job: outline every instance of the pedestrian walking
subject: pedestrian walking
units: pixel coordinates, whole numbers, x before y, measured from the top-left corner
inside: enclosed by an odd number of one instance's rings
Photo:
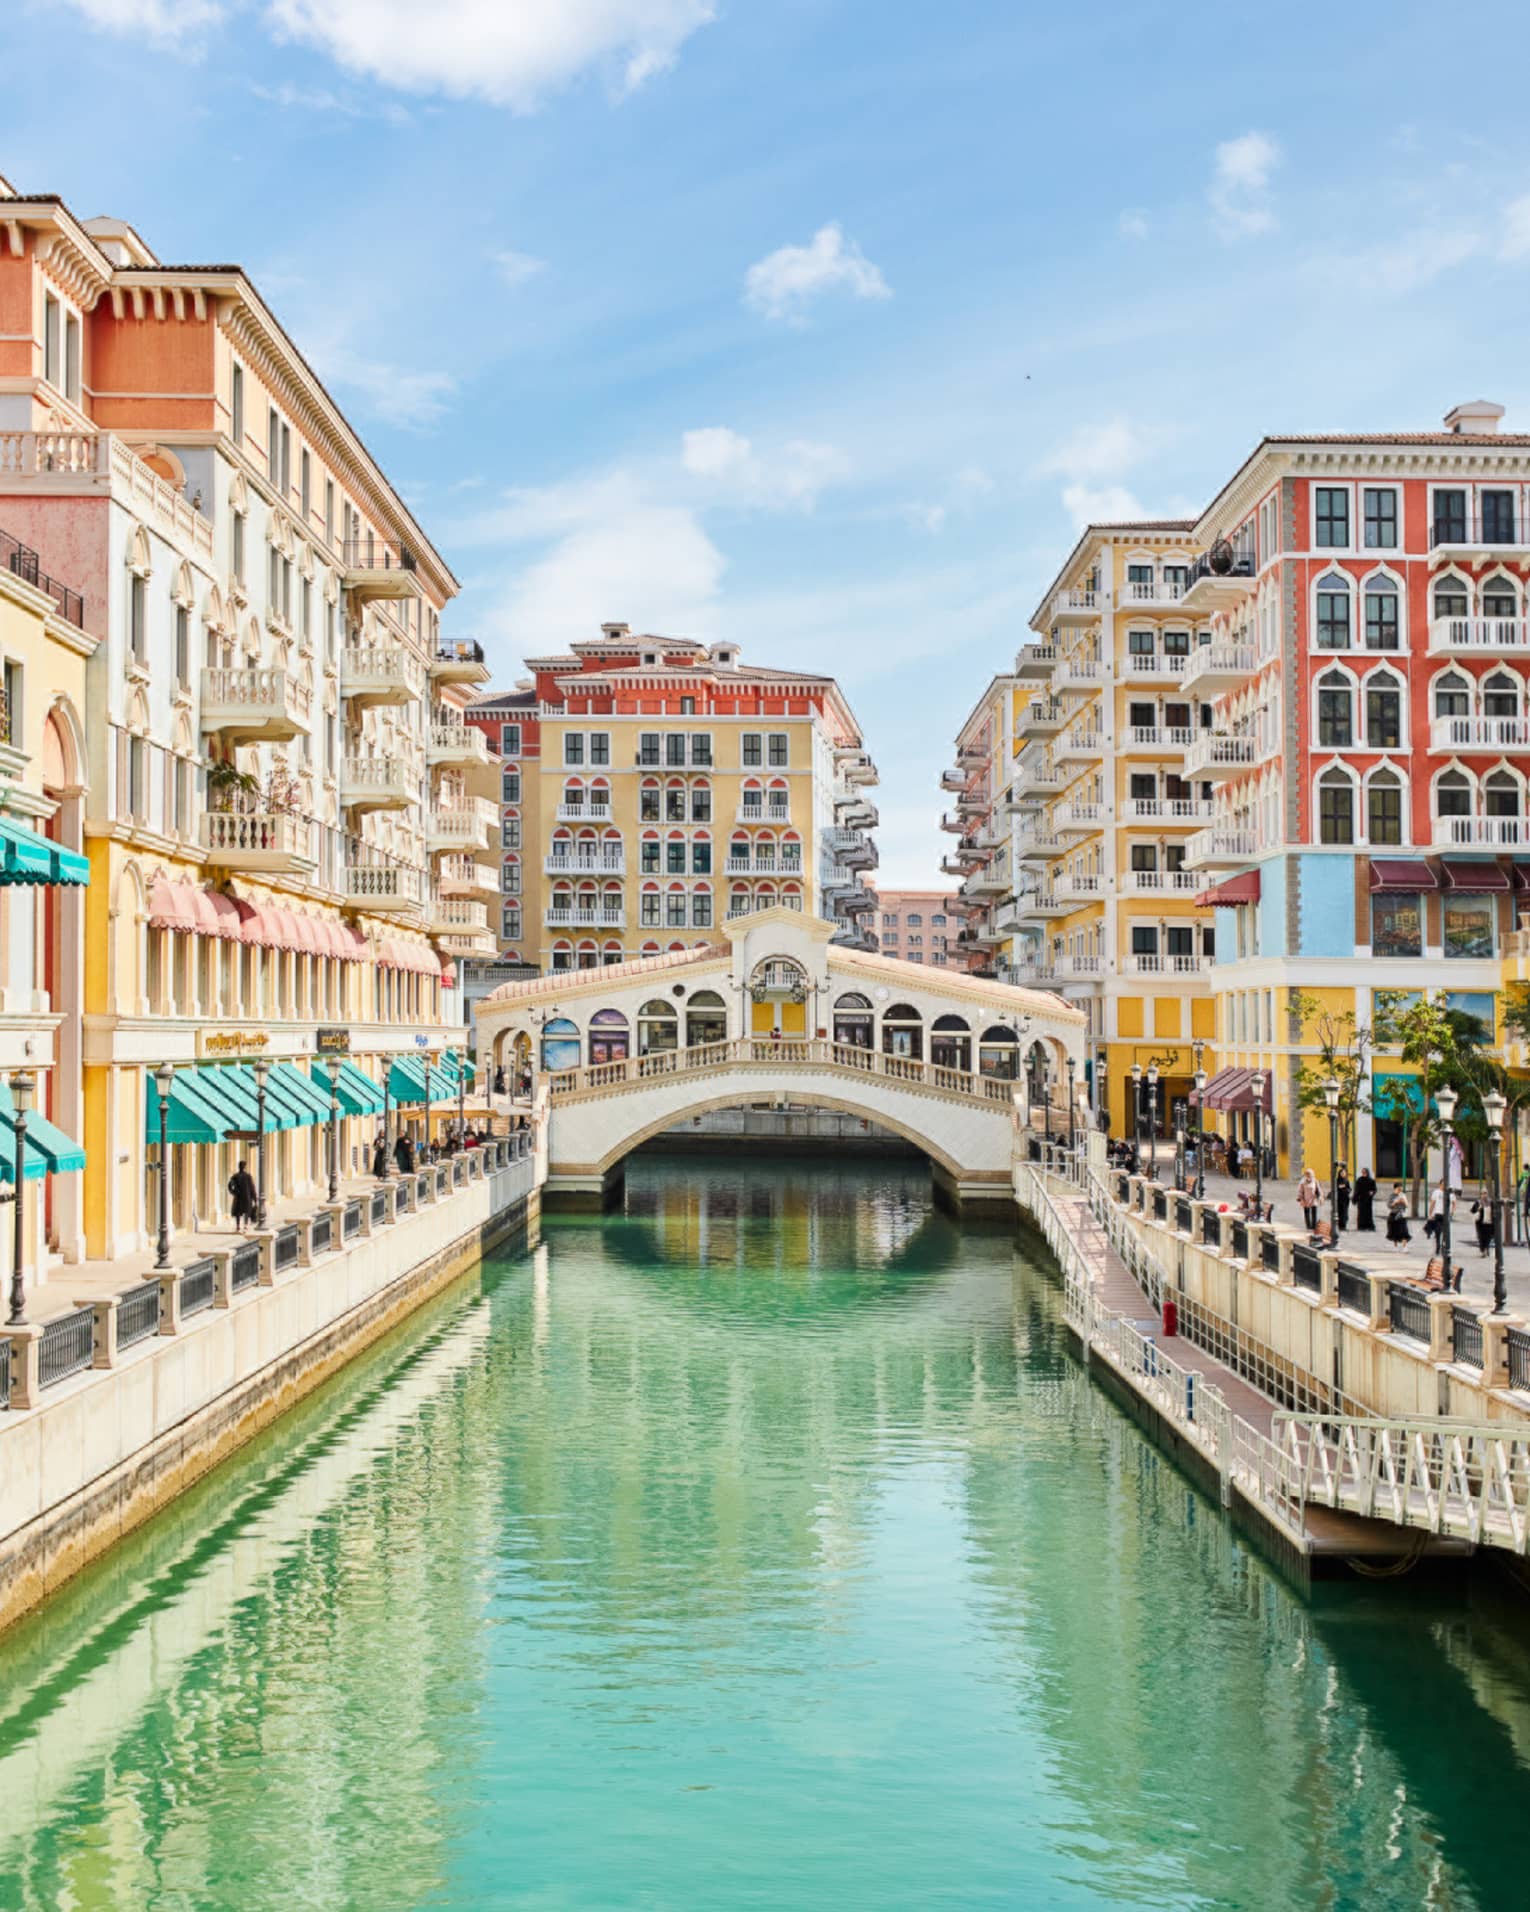
[[[413,1172],[415,1165],[415,1155],[412,1141],[407,1134],[401,1132],[396,1140],[394,1154],[397,1167],[401,1174],[408,1174]]]
[[[493,1093],[497,1096],[503,1096],[506,1092],[506,1077],[504,1068],[502,1064],[495,1069],[493,1081]]]
[[[1405,1247],[1411,1240],[1411,1232],[1408,1227],[1408,1202],[1402,1186],[1397,1184],[1388,1204],[1386,1234],[1388,1243]]]
[[[1356,1216],[1356,1228],[1358,1232],[1375,1232],[1374,1206],[1378,1185],[1367,1167],[1362,1169],[1354,1184],[1353,1190]]]
[[[1480,1192],[1478,1198],[1473,1204],[1471,1209],[1480,1256],[1485,1257],[1492,1251],[1495,1235],[1495,1223],[1491,1205]]]
[[[258,1204],[258,1193],[254,1178],[250,1175],[245,1160],[240,1160],[228,1184],[233,1221],[236,1233],[244,1233],[246,1224],[253,1224],[257,1218]]]
[[[1337,1170],[1333,1188],[1336,1224],[1338,1231],[1342,1232],[1348,1227],[1352,1192],[1352,1188],[1347,1168],[1342,1165]]]
[[[1305,1226],[1309,1232],[1315,1232],[1318,1218],[1318,1210],[1322,1197],[1321,1187],[1311,1169],[1306,1169],[1296,1190],[1298,1203],[1303,1212]]]
[[[1431,1190],[1424,1228],[1425,1236],[1438,1246],[1441,1236],[1447,1196],[1446,1191],[1437,1183]]]
[[[385,1138],[380,1134],[375,1141],[372,1157],[372,1173],[377,1180],[385,1179],[387,1172],[387,1148]]]

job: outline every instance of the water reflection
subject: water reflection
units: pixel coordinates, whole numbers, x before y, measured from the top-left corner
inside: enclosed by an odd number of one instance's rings
[[[554,1223],[532,1257],[511,1257],[353,1374],[0,1650],[1,1904],[233,1907],[967,1905],[1496,1906],[1516,1902],[1530,1687],[1517,1621],[1489,1603],[1381,1587],[1301,1605],[1082,1375],[1066,1351],[1055,1289],[1000,1233],[963,1230],[931,1209],[921,1169],[746,1168],[668,1160],[633,1169],[622,1214]]]

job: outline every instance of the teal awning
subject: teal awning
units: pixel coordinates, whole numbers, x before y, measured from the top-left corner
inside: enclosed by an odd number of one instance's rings
[[[393,1099],[401,1104],[423,1102],[426,1096],[425,1065],[423,1059],[413,1055],[401,1055],[394,1058],[389,1071],[389,1092]],[[430,1101],[434,1103],[455,1099],[457,1078],[453,1072],[441,1066],[441,1059],[437,1058],[430,1066]]]
[[[32,883],[39,884],[87,885],[90,879],[87,858],[51,842],[15,819],[0,815],[0,884]]]
[[[215,1143],[225,1139],[230,1130],[246,1127],[243,1104],[229,1093],[226,1069],[190,1066],[176,1069],[168,1099],[166,1137],[170,1143]],[[158,1089],[151,1071],[147,1077],[146,1108],[146,1139],[156,1146],[160,1138]]]
[[[452,1070],[454,1079],[464,1080],[468,1087],[472,1086],[475,1075],[475,1066],[471,1060],[451,1050],[443,1052],[442,1062]]]
[[[273,1065],[268,1080],[268,1098],[273,1089],[278,1089],[298,1108],[300,1125],[327,1123],[330,1116],[330,1100],[327,1088],[321,1091],[307,1072],[289,1061],[281,1060]]]
[[[35,1107],[27,1116],[23,1180],[38,1180],[50,1173],[79,1171],[86,1165],[84,1151]],[[0,1181],[15,1183],[16,1121],[9,1084],[0,1079]]]
[[[220,1073],[228,1079],[225,1085],[232,1095],[236,1095],[245,1112],[241,1127],[255,1133],[259,1126],[259,1093],[253,1069],[245,1063],[221,1065]],[[268,1079],[265,1101],[265,1128],[267,1133],[280,1132],[301,1126],[310,1118],[300,1117],[288,1093],[277,1087],[274,1070]]]
[[[341,1113],[350,1116],[365,1116],[383,1113],[385,1106],[383,1091],[362,1069],[348,1058],[343,1058],[335,1093]],[[327,1100],[330,1092],[329,1070],[326,1063],[319,1061],[311,1065],[310,1076]]]

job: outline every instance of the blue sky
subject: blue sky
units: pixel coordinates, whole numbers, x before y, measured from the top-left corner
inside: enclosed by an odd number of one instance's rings
[[[8,0],[5,65],[38,83],[8,90],[0,170],[24,189],[62,191],[77,213],[129,217],[165,260],[242,262],[311,356],[466,585],[453,628],[483,634],[504,681],[527,652],[566,642],[604,619],[742,643],[752,661],[836,672],[882,768],[882,882],[938,881],[938,775],[957,727],[990,673],[1005,667],[1082,517],[1195,510],[1265,430],[1431,428],[1454,401],[1488,396],[1530,426],[1530,145],[1508,97],[1530,41],[1526,10],[1482,0],[1470,17],[1470,72],[1437,4],[1037,6],[1018,0],[134,0]]]

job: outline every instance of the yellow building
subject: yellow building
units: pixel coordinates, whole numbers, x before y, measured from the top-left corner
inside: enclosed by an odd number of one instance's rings
[[[1131,1069],[1157,1067],[1160,1122],[1166,1135],[1183,1119],[1196,1068],[1197,1044],[1210,1044],[1215,1030],[1209,976],[1214,954],[1212,914],[1196,902],[1206,883],[1185,865],[1187,839],[1211,817],[1211,791],[1198,772],[1211,712],[1195,690],[1196,655],[1208,638],[1206,621],[1184,613],[1192,527],[1183,522],[1089,526],[1053,581],[1031,621],[1041,641],[1020,651],[1010,786],[1015,814],[1013,928],[1015,980],[1052,987],[1085,1011],[1089,1021],[1091,1098],[1116,1134],[1130,1133]]]

